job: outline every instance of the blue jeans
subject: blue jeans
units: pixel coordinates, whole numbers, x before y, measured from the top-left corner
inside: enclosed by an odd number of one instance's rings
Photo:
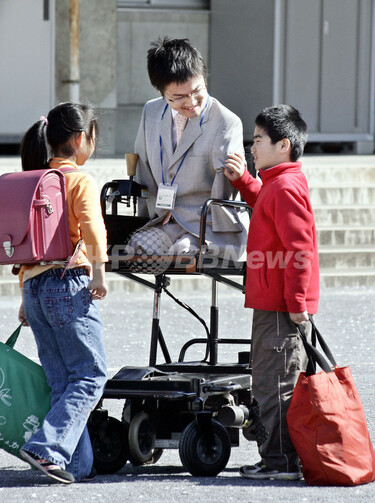
[[[77,481],[90,474],[93,463],[93,453],[86,424],[90,413],[101,398],[107,378],[107,373],[102,328],[96,305],[92,301],[88,288],[89,278],[84,268],[68,269],[64,277],[60,279],[62,269],[52,269],[25,282],[23,295],[26,316],[36,339],[39,358],[51,389],[51,407],[41,427],[22,448],[42,458],[47,459],[72,473]]]

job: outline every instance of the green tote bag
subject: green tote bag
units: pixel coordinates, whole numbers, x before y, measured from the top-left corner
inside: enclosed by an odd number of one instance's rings
[[[30,437],[40,428],[45,417],[50,408],[50,390],[42,367],[17,351],[13,349],[19,335],[22,326],[21,324],[5,343],[0,343],[0,447],[14,455],[19,456],[19,450]]]

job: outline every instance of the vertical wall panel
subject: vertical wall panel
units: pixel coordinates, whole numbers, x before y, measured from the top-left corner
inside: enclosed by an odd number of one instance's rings
[[[274,14],[275,4],[274,0],[211,0],[210,64],[210,88],[212,95],[216,97],[225,105],[241,117],[244,127],[245,140],[252,139],[255,117],[263,107],[272,105],[274,80],[273,69],[274,47]]]
[[[321,75],[320,66],[320,1],[302,0],[288,0],[286,4],[285,21],[285,43],[283,91],[284,102],[291,104],[300,110],[308,126],[310,132],[318,130],[319,116],[320,82]]]
[[[325,0],[323,8],[322,61],[321,123],[320,130],[324,133],[347,133],[353,131],[355,122],[357,82],[357,55],[358,33],[358,0]]]
[[[0,73],[1,77],[0,92],[0,135],[4,135],[13,142],[20,138],[32,123],[38,120],[40,115],[47,114],[54,101],[54,2],[51,1],[47,19],[45,19],[44,0],[35,0],[31,2],[23,0],[1,0],[0,5]]]

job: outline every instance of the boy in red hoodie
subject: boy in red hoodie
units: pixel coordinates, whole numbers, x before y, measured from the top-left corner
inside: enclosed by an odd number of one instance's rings
[[[251,466],[241,467],[240,473],[244,478],[265,479],[298,480],[301,476],[298,456],[289,437],[286,414],[299,373],[307,368],[307,359],[302,342],[298,336],[296,325],[300,325],[309,339],[311,331],[308,315],[317,313],[319,293],[319,271],[315,224],[305,176],[301,171],[301,163],[297,161],[302,154],[307,138],[306,124],[296,109],[288,105],[279,105],[264,109],[255,119],[254,141],[251,151],[256,169],[260,176],[262,184],[248,173],[243,157],[236,153],[227,157],[225,174],[253,210],[247,245],[247,269],[245,307],[253,308],[252,347],[252,390],[260,408],[260,417],[268,432],[267,440],[259,447],[261,461]]]

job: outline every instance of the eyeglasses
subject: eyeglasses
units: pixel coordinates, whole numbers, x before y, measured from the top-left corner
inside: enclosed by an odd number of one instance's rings
[[[206,90],[206,86],[202,86],[195,91],[186,95],[173,99],[169,98],[166,96],[164,96],[169,102],[177,104],[183,103],[185,101],[190,98],[192,99],[201,97],[203,92]]]

